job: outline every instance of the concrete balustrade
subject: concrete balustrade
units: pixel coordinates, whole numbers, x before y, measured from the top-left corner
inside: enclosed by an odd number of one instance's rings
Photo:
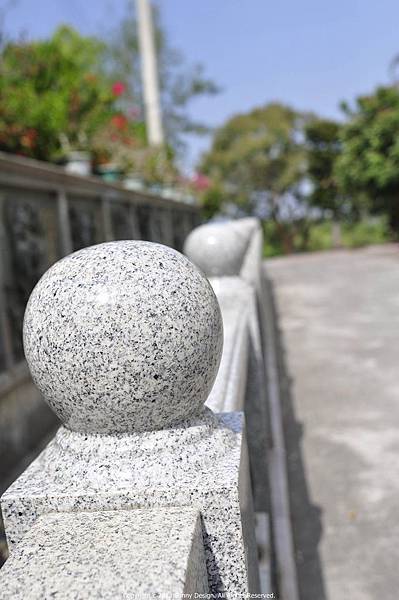
[[[262,315],[261,306],[264,300],[262,286],[262,266],[263,234],[258,219],[248,218],[232,222],[201,225],[187,237],[184,248],[185,253],[209,277],[222,311],[225,335],[225,345],[220,368],[215,384],[206,404],[216,411],[245,410],[248,435],[247,435],[254,502],[258,526],[257,533],[261,557],[262,592],[267,593],[271,590],[271,574],[270,561],[271,547],[270,524],[271,517],[268,460],[271,443],[269,421],[266,375],[262,339]]]
[[[264,371],[257,306],[260,263],[258,225],[255,220],[211,227],[218,267],[212,271],[210,251],[204,263],[194,249],[204,230],[200,228],[187,239],[186,252],[206,275],[179,253],[159,244],[131,241],[105,243],[76,252],[51,267],[33,290],[26,312],[24,326],[25,353],[33,379],[63,424],[50,444],[3,495],[1,502],[11,555],[0,575],[3,598],[75,598],[78,585],[80,597],[112,597],[106,580],[114,573],[113,598],[129,598],[128,592],[144,590],[146,594],[209,592],[231,598],[260,590],[251,484],[243,410],[253,405],[255,418],[263,432],[257,442],[250,421],[250,456],[257,504],[264,502],[264,478],[255,472],[253,445],[260,444],[259,459],[265,473],[267,459],[264,449],[267,420],[264,411]],[[106,557],[99,540],[109,535],[112,548]],[[229,264],[224,277],[223,255]],[[225,234],[229,243],[217,246]]]
[[[208,406],[223,410],[224,403],[230,410],[245,409],[251,475],[256,516],[262,592],[267,593],[273,588],[285,600],[299,600],[288,492],[287,466],[280,398],[279,381],[272,300],[265,275],[262,271],[263,233],[259,221],[251,217],[232,222],[202,225],[191,232],[185,243],[184,250],[187,256],[208,276],[220,303],[225,329],[225,346],[220,370],[214,387],[207,401]],[[270,556],[272,552],[274,567],[274,584],[270,579]],[[243,356],[246,351],[247,357],[246,367],[242,369],[242,359],[235,360],[239,353]],[[246,334],[235,336],[230,332],[240,330],[240,323]],[[246,377],[245,393],[239,391],[243,383],[242,376]],[[230,394],[232,381],[235,395]]]
[[[247,408],[247,418],[251,429],[248,441],[251,451],[255,505],[258,511],[268,511],[267,476],[265,466],[267,460],[268,442],[268,429],[265,369],[261,337],[261,314],[259,307],[263,301],[261,285],[261,267],[263,240],[263,235],[258,219],[247,218],[232,222],[202,225],[193,231],[187,238],[184,248],[185,254],[209,277],[222,311],[225,333],[225,348],[219,373],[212,391],[206,404],[214,410],[244,410],[244,404]]]

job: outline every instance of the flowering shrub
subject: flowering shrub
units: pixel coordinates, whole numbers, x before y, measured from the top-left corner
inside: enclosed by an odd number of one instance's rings
[[[177,170],[174,164],[174,154],[170,147],[152,148],[147,147],[145,125],[142,120],[140,108],[120,75],[110,74],[106,69],[106,46],[95,38],[82,36],[70,27],[63,26],[57,30],[49,40],[19,42],[6,45],[0,56],[0,150],[52,162],[59,162],[66,158],[71,151],[80,150],[90,151],[95,169],[100,173],[106,165],[111,164],[117,172],[134,176],[149,184],[170,184],[176,181]]]
[[[112,82],[101,69],[101,58],[104,47],[96,38],[84,37],[69,27],[60,27],[51,39],[43,41],[10,43],[2,50],[0,77],[0,149],[44,160],[57,161],[70,149],[89,149],[91,138],[115,113],[117,99],[125,90],[122,82]]]
[[[120,96],[125,92],[126,88],[125,84],[123,82],[119,81],[118,81],[114,83],[112,87],[112,92],[115,97],[119,97]]]
[[[192,179],[192,187],[193,187],[195,191],[203,192],[205,191],[210,187],[211,183],[210,179],[205,175],[199,172],[198,172],[196,173],[195,173]]]
[[[168,147],[155,148],[147,146],[145,126],[143,122],[131,120],[124,113],[117,113],[110,118],[109,122],[97,132],[92,141],[95,169],[101,171],[103,166],[109,162],[120,174],[127,174],[141,179],[144,184],[174,184],[177,180],[178,173],[174,163],[174,152]]]
[[[95,167],[101,165],[112,162],[117,166],[119,171],[123,172],[127,172],[131,170],[133,161],[133,150],[146,146],[146,138],[145,127],[143,123],[130,120],[125,114],[119,112],[112,115],[108,121],[94,134],[91,145]]]

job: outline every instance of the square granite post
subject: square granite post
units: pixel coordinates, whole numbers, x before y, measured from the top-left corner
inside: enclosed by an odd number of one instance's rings
[[[202,517],[205,551],[210,590],[215,593],[225,592],[227,599],[230,595],[256,591],[258,587],[256,545],[254,535],[254,520],[243,416],[241,412],[216,415],[207,410],[200,418],[171,429],[137,434],[107,436],[89,435],[70,431],[62,427],[44,451],[3,495],[1,502],[10,552],[40,516],[55,512],[166,507],[175,506],[198,508]]]

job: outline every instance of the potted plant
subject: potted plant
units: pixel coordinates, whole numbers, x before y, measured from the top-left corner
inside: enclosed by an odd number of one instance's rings
[[[88,150],[87,137],[83,132],[78,135],[78,144],[74,147],[72,147],[66,134],[60,134],[60,140],[61,146],[64,157],[64,161],[65,170],[70,173],[86,176],[91,174],[92,157],[90,151]]]

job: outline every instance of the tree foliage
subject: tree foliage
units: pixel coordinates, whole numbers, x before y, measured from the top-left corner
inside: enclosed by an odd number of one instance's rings
[[[212,210],[218,210],[228,200],[248,212],[256,212],[261,205],[268,208],[262,215],[279,223],[288,221],[299,222],[315,208],[323,215],[334,220],[356,220],[369,213],[387,215],[392,230],[399,233],[399,90],[395,87],[380,87],[372,95],[358,97],[353,108],[343,105],[346,121],[341,124],[306,113],[301,113],[281,104],[273,103],[233,118],[215,132],[211,150],[203,157],[200,168],[209,175],[218,194],[212,192]],[[220,202],[216,207],[215,198]]]
[[[277,218],[281,208],[281,200],[288,195],[299,201],[302,195],[301,188],[304,179],[306,155],[303,140],[303,130],[309,115],[298,112],[287,106],[277,103],[272,103],[263,107],[255,109],[248,113],[235,116],[219,129],[215,133],[211,149],[203,158],[200,167],[218,186],[222,186],[227,197],[236,203],[245,211],[253,211],[262,204],[267,204],[272,218]]]
[[[308,200],[311,205],[320,209],[325,213],[330,214],[335,220],[339,220],[343,215],[347,206],[338,188],[335,172],[335,163],[341,151],[340,130],[340,126],[337,122],[327,119],[315,118],[306,123],[305,132],[307,155],[307,175],[312,185]]]
[[[0,56],[0,149],[46,160],[58,160],[63,152],[62,143],[76,147],[85,143],[110,117],[115,111],[115,97],[112,91],[112,81],[101,69],[101,59],[105,46],[95,38],[82,36],[70,27],[62,26],[48,40],[11,42],[6,44]]]
[[[195,133],[200,134],[208,131],[207,126],[192,119],[187,109],[190,101],[195,98],[204,95],[218,93],[218,87],[211,79],[205,76],[203,67],[199,64],[187,65],[181,53],[171,46],[161,21],[159,10],[155,6],[153,10],[155,36],[160,84],[163,121],[166,132],[167,143],[176,149],[181,148],[184,144],[184,135],[188,133]],[[119,78],[127,83],[128,88],[125,100],[129,105],[138,108],[144,114],[138,34],[137,19],[133,2],[130,2],[125,16],[110,36],[107,53],[108,58],[107,63],[111,72]]]
[[[342,143],[342,150],[337,159],[336,168],[336,176],[341,189],[347,194],[358,198],[362,203],[364,207],[376,213],[383,213],[388,215],[391,228],[397,232],[399,231],[399,90],[395,87],[379,87],[374,94],[357,98],[354,106],[342,105],[348,121],[343,125],[341,137]]]
[[[140,61],[137,26],[132,5],[126,17],[122,20],[109,43],[94,37],[83,36],[69,26],[61,26],[50,39],[32,41],[28,40],[8,41],[0,50],[0,149],[6,151],[55,162],[60,160],[72,150],[89,150],[99,163],[116,162],[119,170],[132,172],[147,182],[174,182],[178,176],[175,157],[185,133],[202,131],[204,127],[190,119],[187,110],[189,100],[202,94],[217,92],[214,83],[205,77],[200,66],[185,67],[182,56],[170,47],[157,11],[155,13],[156,44],[158,50],[163,114],[167,137],[165,148],[153,150],[147,146],[142,94]]]

